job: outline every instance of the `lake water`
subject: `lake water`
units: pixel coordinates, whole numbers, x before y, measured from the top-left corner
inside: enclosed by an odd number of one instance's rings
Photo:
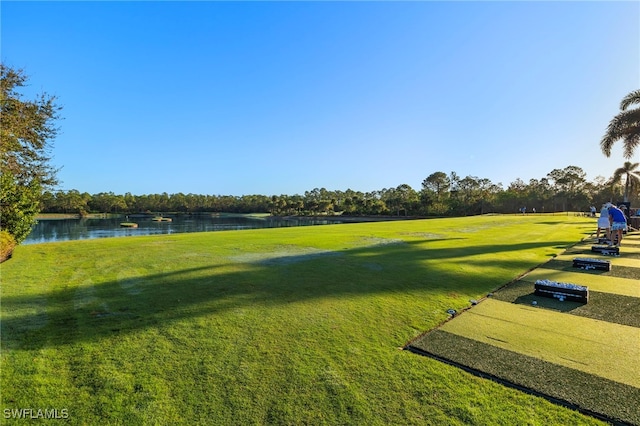
[[[146,235],[233,230],[318,225],[344,223],[346,219],[334,218],[319,219],[315,218],[281,218],[269,217],[201,215],[197,216],[179,215],[174,216],[166,215],[173,220],[169,222],[152,221],[152,217],[122,217],[99,219],[92,218],[76,219],[49,219],[39,220],[29,235],[22,244],[33,244],[59,241]],[[138,224],[138,228],[125,228],[119,225],[123,222],[133,222]],[[357,221],[349,218],[349,222]]]

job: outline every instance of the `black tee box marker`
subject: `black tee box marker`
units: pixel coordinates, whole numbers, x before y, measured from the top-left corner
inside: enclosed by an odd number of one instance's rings
[[[596,270],[611,271],[611,265],[610,261],[606,260],[589,258],[573,258],[573,267],[588,270],[592,269]]]
[[[534,293],[539,296],[559,299],[561,301],[565,300],[586,303],[588,302],[589,294],[587,287],[574,284],[563,283],[547,280],[536,280],[534,287]]]

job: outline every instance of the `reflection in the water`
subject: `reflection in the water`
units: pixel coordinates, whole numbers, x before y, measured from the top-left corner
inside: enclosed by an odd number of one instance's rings
[[[101,219],[88,218],[78,219],[71,219],[39,220],[32,231],[23,244],[30,244],[59,241],[145,235],[232,230],[300,226],[342,223],[344,220],[337,218],[286,218],[243,216],[187,216],[176,215],[171,217],[173,221],[154,221],[152,217],[120,217]],[[122,227],[121,223],[125,221],[139,224],[137,228],[127,227]]]

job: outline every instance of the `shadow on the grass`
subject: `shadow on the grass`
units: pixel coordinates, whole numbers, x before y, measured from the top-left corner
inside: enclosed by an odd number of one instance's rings
[[[640,413],[637,409],[640,398],[640,389],[540,360],[436,329],[426,332],[407,345],[406,349],[444,361],[484,378],[488,378],[578,410],[614,424],[640,424]],[[633,327],[640,328],[640,298],[610,293],[590,292],[588,303],[569,302],[535,295],[534,282],[521,279],[505,285],[493,293],[491,297],[502,301],[531,306]],[[638,279],[640,268],[616,266],[610,271],[589,271],[573,268],[572,262],[554,259],[544,264],[544,268],[595,274],[605,277],[610,276]],[[580,255],[580,251],[591,247],[573,246],[564,253]]]
[[[439,268],[437,262],[429,262],[429,268],[424,260],[457,259],[465,265],[494,267],[499,264],[511,270],[527,270],[535,266],[526,261],[500,260],[500,252],[522,251],[558,245],[567,246],[571,242],[564,241],[451,247],[447,248],[429,247],[435,240],[415,240],[338,250],[330,253],[291,253],[290,257],[277,252],[272,260],[261,256],[241,262],[229,259],[228,263],[201,266],[92,284],[77,284],[29,295],[4,295],[2,301],[5,313],[1,325],[2,346],[6,348],[39,348],[93,341],[118,333],[131,333],[168,322],[240,308],[250,308],[258,303],[283,304],[320,298],[417,290],[458,295],[466,297],[485,293],[497,287],[493,276],[470,276],[465,270],[449,266]],[[480,260],[467,257],[491,252],[496,255],[495,259]],[[84,271],[99,278],[100,270]],[[127,266],[135,270],[135,255]]]
[[[568,301],[560,301],[554,298],[536,296],[533,292],[526,295],[517,297],[513,303],[525,305],[535,305],[539,308],[553,310],[555,311],[568,313],[577,309],[584,305],[583,303]]]

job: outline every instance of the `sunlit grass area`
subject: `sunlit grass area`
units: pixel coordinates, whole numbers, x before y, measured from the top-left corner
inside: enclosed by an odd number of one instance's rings
[[[594,220],[570,216],[497,216],[165,235],[18,246],[13,259],[2,265],[2,303],[1,408],[67,409],[69,424],[404,424],[599,424],[596,420],[534,396],[477,377],[444,363],[400,350],[411,339],[447,320],[447,309],[459,310],[559,253],[594,230]]]
[[[624,424],[640,424],[640,417],[637,408],[640,401],[640,378],[637,365],[640,355],[640,262],[634,247],[640,243],[640,234],[628,235],[619,257],[604,256],[591,253],[592,240],[587,240],[573,246],[564,253],[497,291],[477,305],[410,343],[411,350],[439,358],[516,387],[549,397],[607,420]],[[534,283],[539,280],[577,284],[588,288],[589,294],[588,303],[565,301],[534,293]],[[575,268],[569,259],[591,255],[601,260],[607,259],[612,264],[609,271]]]

